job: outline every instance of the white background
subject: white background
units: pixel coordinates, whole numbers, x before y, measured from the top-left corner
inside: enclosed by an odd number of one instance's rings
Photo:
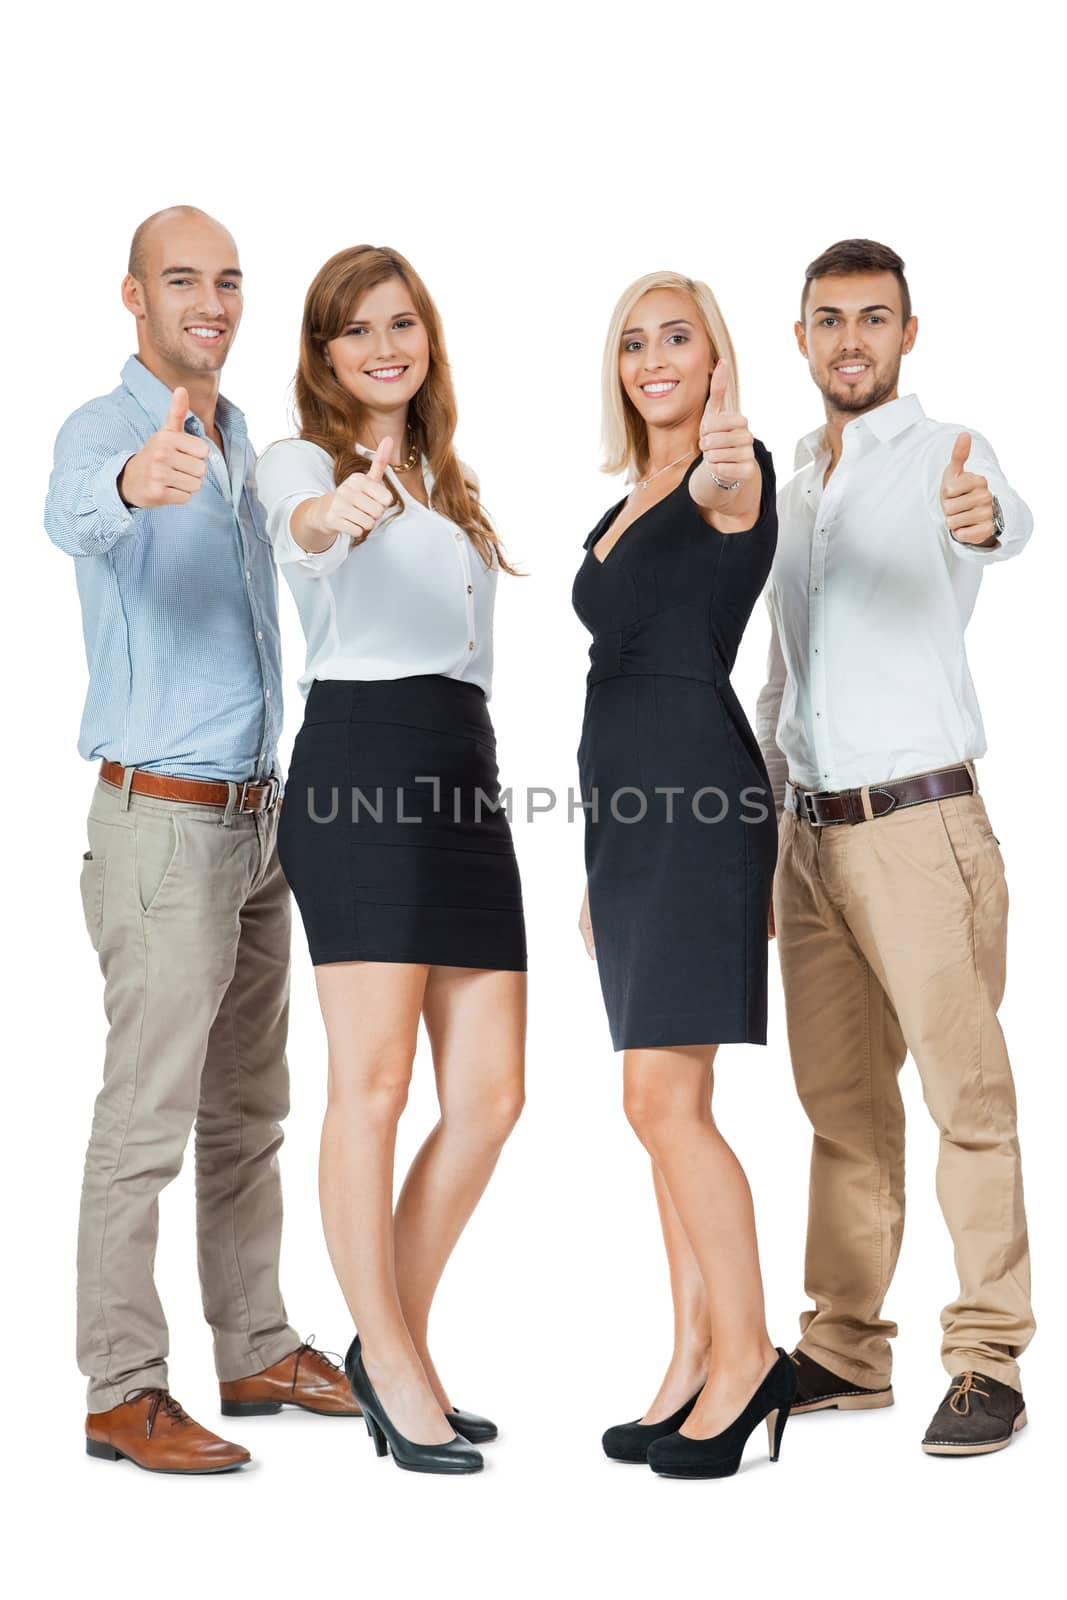
[[[145,1593],[468,1593],[828,1592],[1046,1592],[1042,1567],[1057,1531],[1045,1504],[1063,1425],[1059,1206],[1062,1153],[1061,545],[1062,257],[1055,243],[1053,50],[1032,6],[736,7],[539,4],[520,16],[503,6],[122,7],[104,0],[90,8],[34,7],[10,34],[5,146],[13,167],[4,293],[8,454],[3,597],[7,1032],[3,1175],[10,1237],[3,1384],[5,1501],[17,1503],[18,1592]],[[484,500],[528,578],[500,582],[493,706],[504,782],[565,788],[574,780],[587,642],[568,600],[585,533],[620,489],[598,475],[599,355],[611,305],[630,279],[663,266],[707,279],[721,300],[739,355],[744,408],[786,477],[795,441],[822,413],[791,334],[805,263],[837,237],[873,235],[905,256],[921,333],[903,376],[932,416],[980,427],[1037,518],[1022,559],[988,569],[968,643],[991,746],[980,780],[1006,860],[1012,897],[1008,994],[1002,1012],[1018,1081],[1040,1331],[1023,1370],[1032,1424],[1008,1453],[958,1462],[923,1458],[918,1442],[947,1381],[939,1362],[939,1308],[955,1293],[951,1251],[934,1196],[935,1137],[908,1062],[910,1218],[888,1311],[900,1321],[893,1411],[793,1419],[773,1470],[758,1439],[736,1480],[685,1485],[602,1459],[601,1429],[645,1408],[669,1354],[670,1305],[646,1161],[626,1123],[598,987],[574,928],[581,891],[581,829],[559,814],[514,826],[526,888],[530,952],[529,1105],[440,1291],[433,1349],[456,1402],[501,1420],[485,1474],[463,1482],[418,1477],[377,1461],[362,1426],[290,1414],[233,1426],[256,1467],[218,1480],[154,1477],[82,1455],[83,1384],[72,1353],[78,1187],[104,1039],[100,977],[82,925],[77,882],[93,774],[74,749],[86,677],[73,569],[41,529],[53,434],[72,408],[113,386],[134,337],[117,295],[130,233],[142,216],[173,202],[194,202],[225,220],[240,244],[248,308],[223,387],[245,410],[257,445],[284,434],[303,291],[326,256],[354,242],[392,243],[415,262],[442,309],[461,404],[459,450],[480,472]],[[790,1348],[800,1307],[809,1128],[793,1096],[774,953],[769,1045],[722,1051],[716,1106],[755,1189],[772,1336]],[[299,923],[294,954],[283,1282],[292,1320],[340,1351],[352,1333],[321,1242],[315,1175],[326,1049]],[[195,1274],[190,1170],[164,1196],[157,1272],[171,1323],[173,1391],[207,1425],[216,1421],[214,1378]],[[283,584],[287,753],[299,723],[302,640]],[[734,678],[750,714],[761,682],[767,628],[758,606]],[[428,1061],[421,1056],[401,1144],[406,1159],[434,1120]]]

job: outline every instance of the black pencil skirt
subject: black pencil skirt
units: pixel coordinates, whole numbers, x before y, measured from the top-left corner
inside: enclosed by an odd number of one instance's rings
[[[519,874],[507,817],[501,806],[494,731],[483,691],[478,686],[434,674],[391,680],[316,680],[309,691],[303,724],[295,742],[278,829],[279,860],[298,903],[313,965],[357,960],[419,963],[526,971],[525,930]]]

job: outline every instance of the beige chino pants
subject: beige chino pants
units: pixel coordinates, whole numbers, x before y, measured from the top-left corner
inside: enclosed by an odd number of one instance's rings
[[[287,1032],[291,899],[274,849],[278,813],[236,815],[223,827],[223,808],[183,804],[122,792],[100,781],[92,801],[81,887],[86,924],[103,973],[108,1030],[102,1087],[96,1102],[83,1182],[78,1247],[77,1345],[91,1412],[108,1410],[139,1386],[167,1387],[168,1332],[153,1276],[160,1192],[179,1172],[190,1133],[195,1128],[198,1259],[204,1313],[213,1331],[217,1374],[226,1381],[261,1371],[300,1345],[300,1337],[288,1324],[277,1280],[282,1208],[277,1154],[288,1107]]]
[[[802,1315],[800,1348],[839,1377],[869,1388],[889,1384],[894,1325],[881,1310],[897,1262],[904,1222],[904,1117],[897,1075],[909,1051],[918,1067],[926,1103],[941,1133],[936,1190],[955,1250],[960,1293],[942,1312],[942,1360],[950,1375],[972,1368],[1019,1389],[1018,1359],[1033,1335],[1027,1238],[1013,1080],[997,1012],[1004,990],[1008,899],[1002,857],[979,794],[917,805],[864,823],[814,828],[787,809],[781,820],[773,905],[797,1092],[813,1127],[805,1287],[816,1306]]]

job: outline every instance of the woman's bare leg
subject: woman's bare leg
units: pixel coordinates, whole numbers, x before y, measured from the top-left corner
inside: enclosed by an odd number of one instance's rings
[[[487,1184],[523,1104],[526,1007],[526,974],[517,972],[434,966],[430,970],[423,1001],[423,1015],[432,1049],[441,1117],[416,1155],[403,1186],[395,1212],[395,1255],[397,1288],[404,1319],[441,1410],[451,1410],[450,1398],[434,1367],[428,1348],[428,1324],[432,1300],[446,1263]]]
[[[710,1356],[710,1325],[707,1301],[700,1269],[663,1176],[652,1161],[653,1182],[668,1262],[674,1318],[674,1340],[671,1359],[657,1395],[641,1420],[646,1424],[660,1422],[680,1408],[707,1380]]]
[[[430,968],[416,964],[352,962],[316,966],[315,976],[329,1044],[329,1089],[320,1153],[320,1201],[328,1249],[340,1287],[360,1335],[365,1366],[384,1407],[400,1433],[418,1443],[442,1443],[454,1437],[428,1381],[406,1325],[397,1292],[393,1238],[393,1174],[397,1124],[407,1099],[420,1013]]]
[[[709,1313],[711,1356],[707,1380],[696,1406],[681,1430],[687,1436],[702,1438],[719,1433],[736,1418],[776,1358],[767,1330],[751,1193],[743,1169],[713,1120],[711,1106],[715,1045],[625,1052],[624,1061],[624,1097],[627,1116],[661,1174],[699,1268]]]

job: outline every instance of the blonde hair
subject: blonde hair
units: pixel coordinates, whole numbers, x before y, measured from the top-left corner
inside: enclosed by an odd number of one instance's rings
[[[691,298],[711,345],[712,365],[724,356],[729,361],[729,377],[724,404],[732,411],[741,409],[736,360],[730,335],[721,311],[709,285],[676,272],[660,271],[647,274],[632,283],[621,295],[612,314],[605,343],[602,373],[602,425],[603,471],[610,474],[625,472],[628,481],[638,477],[648,462],[648,437],[646,424],[626,394],[619,377],[619,354],[622,334],[637,302],[647,292],[657,289],[681,290]]]

